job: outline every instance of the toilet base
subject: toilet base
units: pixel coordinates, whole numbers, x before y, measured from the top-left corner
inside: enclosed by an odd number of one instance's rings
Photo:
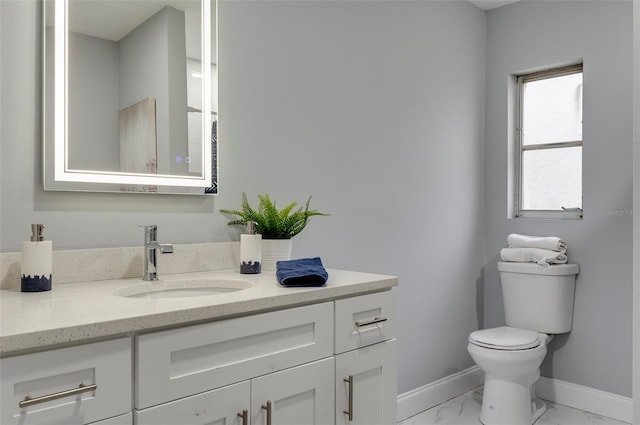
[[[547,406],[542,400],[535,398],[533,383],[529,385],[503,380],[486,376],[484,385],[482,406],[479,420],[484,425],[531,425],[535,423],[546,410]]]

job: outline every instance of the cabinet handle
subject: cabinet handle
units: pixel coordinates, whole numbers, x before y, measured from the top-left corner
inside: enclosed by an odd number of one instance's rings
[[[18,404],[20,408],[26,407],[58,399],[76,395],[83,393],[97,390],[97,384],[86,385],[80,384],[79,387],[47,395],[34,398],[31,398],[27,395],[24,400],[19,402]]]
[[[266,425],[271,425],[272,407],[272,402],[267,400],[266,405],[261,405],[262,409],[266,410],[267,419],[266,421]]]
[[[242,412],[237,414],[238,417],[242,418],[242,425],[248,425],[248,410],[246,409],[245,408]]]
[[[344,414],[348,415],[348,419],[349,421],[353,421],[353,375],[349,375],[347,379],[346,377],[344,380],[348,385],[348,409],[343,411]]]
[[[382,317],[375,317],[374,319],[366,321],[356,321],[355,323],[356,327],[362,327],[370,325],[382,323],[387,321],[389,319]]]

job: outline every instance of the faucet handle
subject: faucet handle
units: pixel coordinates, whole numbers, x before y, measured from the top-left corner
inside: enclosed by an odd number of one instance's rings
[[[174,253],[174,248],[172,244],[158,244],[158,249],[159,249],[161,254],[170,254]]]

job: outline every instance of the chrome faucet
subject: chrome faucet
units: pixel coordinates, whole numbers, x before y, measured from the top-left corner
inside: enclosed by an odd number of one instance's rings
[[[158,280],[157,265],[157,250],[164,254],[169,254],[174,252],[173,245],[169,244],[159,244],[157,241],[157,225],[146,225],[144,226],[140,226],[145,228],[145,236],[143,274],[143,280],[148,281],[153,281]]]

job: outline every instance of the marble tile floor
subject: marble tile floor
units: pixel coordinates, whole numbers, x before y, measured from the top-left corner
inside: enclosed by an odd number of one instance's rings
[[[458,425],[480,425],[478,418],[482,401],[482,387],[468,392],[403,421],[399,425],[433,425],[437,424]],[[547,402],[548,409],[534,425],[625,425],[625,423],[588,412],[553,403]]]

